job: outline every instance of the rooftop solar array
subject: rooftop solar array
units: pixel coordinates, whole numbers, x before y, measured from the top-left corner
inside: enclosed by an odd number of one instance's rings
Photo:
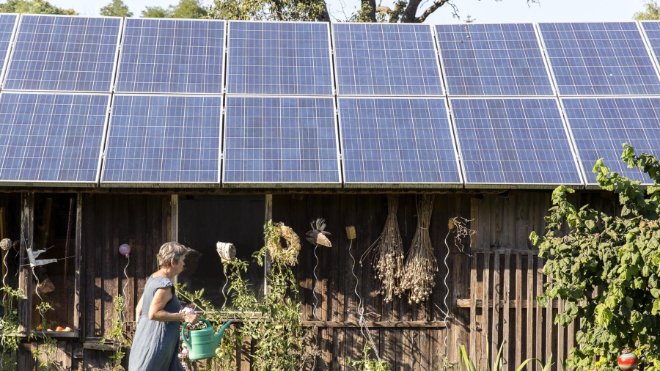
[[[119,40],[121,19],[108,17],[97,18],[35,15],[22,15],[17,33],[16,39],[4,84],[3,89],[22,90],[74,91],[85,92],[110,92]]]
[[[115,95],[113,103],[103,173],[101,183],[175,183],[190,184],[219,183],[219,165],[220,121],[222,97],[201,96],[153,96]]]
[[[532,24],[465,24],[463,25],[439,25],[435,26],[448,91],[448,95],[511,96],[554,95],[549,74],[544,61],[535,30]]]
[[[563,124],[559,107],[555,99],[457,99],[450,100],[454,118],[459,148],[463,162],[466,186],[493,185],[497,184],[554,185],[559,184],[576,185],[582,183],[571,149],[568,136]]]
[[[292,22],[256,22],[232,21],[229,24],[228,43],[227,92],[234,94],[330,95],[333,93],[333,85],[330,52],[329,30],[327,23]]]
[[[374,96],[395,95],[442,95],[443,92],[436,52],[430,27],[426,25],[413,24],[335,23],[333,27],[334,45],[338,95],[370,95]]]
[[[4,66],[4,63],[8,54],[9,47],[12,37],[16,21],[19,17],[15,14],[0,14],[0,66]]]
[[[247,186],[257,183],[308,184],[340,184],[337,133],[334,108],[334,99],[330,97],[309,98],[305,97],[240,97],[228,96],[227,101],[224,141],[223,183],[240,183]]]
[[[551,188],[558,184],[593,185],[592,165],[602,156],[607,166],[632,178],[647,181],[640,172],[626,169],[619,159],[624,141],[640,152],[656,153],[660,147],[660,21],[641,22],[441,25],[230,21],[0,14],[0,61],[4,57],[0,97],[0,184],[156,187],[392,187],[425,188],[486,187]]]
[[[216,21],[155,19],[126,18],[115,92],[167,93],[200,93],[221,94],[223,89],[224,33],[225,23]]]
[[[340,127],[342,139],[344,182],[348,184],[460,184],[461,182],[445,100],[441,99],[378,98],[339,98]]]
[[[641,25],[651,45],[651,47],[655,55],[656,61],[660,64],[660,22],[654,21],[656,22],[640,22]]]
[[[547,55],[561,95],[635,95],[660,94],[660,80],[635,22],[614,22],[612,23],[543,23],[539,24]]]
[[[8,183],[43,182],[94,184],[98,179],[99,166],[109,95],[37,94],[3,92],[0,96],[0,181]]]
[[[638,169],[629,169],[620,159],[623,143],[627,143],[633,146],[637,153],[646,152],[660,157],[660,97],[649,98],[633,98],[563,99],[562,103],[574,137],[579,157],[587,177],[587,184],[596,184],[596,177],[591,170],[597,159],[603,158],[605,165],[611,169],[632,179],[650,183],[650,179],[642,174]]]

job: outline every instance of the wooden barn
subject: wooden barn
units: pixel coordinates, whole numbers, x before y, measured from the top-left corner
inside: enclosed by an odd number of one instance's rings
[[[631,143],[638,151],[660,155],[660,76],[658,64],[659,22],[464,25],[346,24],[96,18],[0,14],[0,52],[4,53],[0,99],[0,238],[10,238],[11,246],[3,251],[3,285],[21,288],[27,297],[18,303],[22,341],[18,355],[18,370],[32,369],[45,357],[62,369],[106,369],[113,349],[102,341],[114,318],[113,297],[126,295],[126,329],[133,329],[135,307],[147,278],[156,268],[155,255],[162,243],[175,239],[199,252],[179,279],[193,289],[204,288],[210,301],[222,305],[224,278],[215,242],[233,242],[239,258],[248,260],[263,244],[263,225],[268,220],[286,223],[304,240],[296,272],[301,292],[303,324],[317,331],[319,350],[316,369],[350,369],[346,360],[359,358],[369,337],[393,370],[440,370],[459,361],[459,345],[465,345],[472,359],[484,365],[502,345],[506,370],[529,358],[564,360],[575,343],[576,326],[559,327],[552,322],[563,303],[540,307],[535,298],[544,291],[543,263],[528,238],[531,231],[542,233],[553,187],[564,184],[577,189],[575,200],[612,211],[616,201],[598,189],[590,167],[600,157],[613,169],[632,178],[648,181],[618,160],[622,143]],[[433,196],[429,233],[438,267],[432,292],[425,302],[411,305],[405,297],[385,303],[367,251],[383,232],[391,197],[398,199],[397,223],[406,252],[420,228],[418,204],[429,195]],[[302,238],[316,218],[325,218],[333,247],[314,247]],[[249,268],[250,281],[257,287],[266,285],[264,270],[254,266]],[[458,239],[450,219],[461,218],[472,232]],[[237,369],[252,369],[244,346],[237,347]],[[36,306],[44,301],[53,306],[45,315],[52,328],[45,328]],[[48,351],[28,334],[43,334],[56,342]],[[348,239],[347,226],[354,226],[357,239]],[[119,254],[121,244],[130,245],[130,255]]]

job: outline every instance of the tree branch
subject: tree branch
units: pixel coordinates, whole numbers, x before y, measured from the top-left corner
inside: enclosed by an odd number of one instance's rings
[[[416,23],[422,23],[432,14],[439,8],[443,6],[444,5],[448,4],[454,8],[454,14],[457,14],[456,9],[453,5],[450,0],[435,0],[432,5],[428,8],[418,17],[415,20]]]
[[[417,23],[418,21],[416,17],[415,16],[421,2],[421,0],[410,0],[405,9],[402,16],[401,21],[403,23]]]
[[[360,11],[363,18],[365,17],[371,22],[376,22],[376,1],[374,0],[361,0],[361,7]]]

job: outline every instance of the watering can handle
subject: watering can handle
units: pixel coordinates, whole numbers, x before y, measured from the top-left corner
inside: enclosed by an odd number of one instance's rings
[[[189,349],[191,348],[190,331],[186,334],[186,330],[187,326],[189,323],[188,322],[184,322],[181,328],[181,336],[188,348]],[[200,321],[205,323],[207,327],[211,327],[211,325],[209,321],[205,319],[200,319]]]

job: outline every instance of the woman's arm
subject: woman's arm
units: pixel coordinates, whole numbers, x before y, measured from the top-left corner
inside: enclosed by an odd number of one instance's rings
[[[164,309],[166,304],[173,298],[172,287],[166,287],[157,289],[149,309],[148,316],[149,320],[155,320],[164,322],[175,321],[184,322],[182,321],[193,322],[197,319],[197,314],[186,314],[181,312],[173,313],[168,312]]]
[[[141,296],[136,306],[135,311],[136,309],[135,316],[135,321],[137,321],[140,317],[142,313],[143,301],[143,296]]]

